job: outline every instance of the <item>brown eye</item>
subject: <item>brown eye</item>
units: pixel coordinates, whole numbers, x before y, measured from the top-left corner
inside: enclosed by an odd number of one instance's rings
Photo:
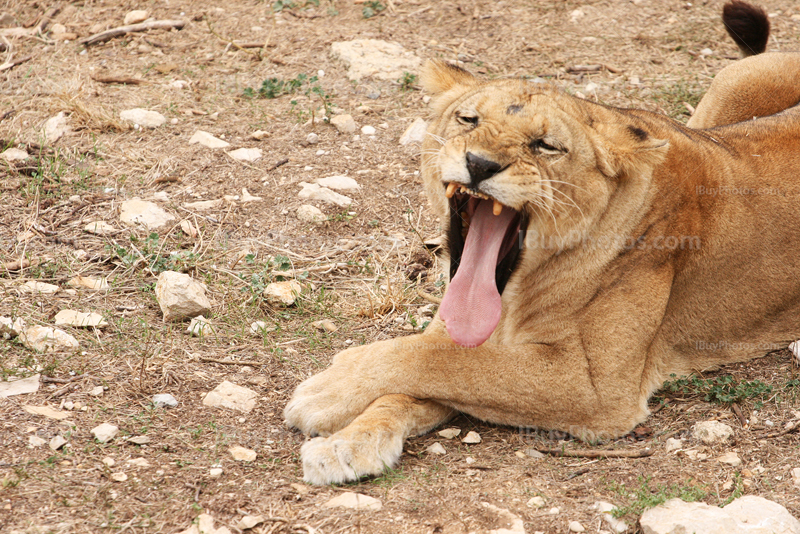
[[[457,114],[456,117],[457,121],[461,124],[474,127],[478,124],[479,120],[477,115],[465,115]]]
[[[562,149],[547,143],[542,139],[535,139],[529,143],[529,147],[535,152],[550,154],[561,153]]]

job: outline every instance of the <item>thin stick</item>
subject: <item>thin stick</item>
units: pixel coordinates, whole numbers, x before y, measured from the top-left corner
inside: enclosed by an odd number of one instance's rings
[[[441,304],[442,300],[441,298],[428,293],[421,288],[417,286],[416,291],[419,296],[425,300],[438,305]]]
[[[223,360],[211,358],[203,357],[199,357],[200,361],[208,363],[215,363],[227,365],[238,365],[261,366],[266,365],[266,362],[257,361],[249,360],[240,360],[236,361],[230,360]]]
[[[79,43],[88,46],[106,41],[119,36],[131,33],[147,31],[153,29],[170,29],[172,28],[181,29],[186,25],[186,21],[182,20],[161,20],[159,21],[150,21],[137,24],[122,26],[101,32],[80,40]]]
[[[544,454],[565,457],[598,458],[634,458],[647,457],[653,455],[655,450],[648,448],[636,451],[614,450],[574,450],[537,448],[536,450]]]
[[[235,48],[243,51],[254,56],[256,59],[261,60],[261,55],[259,51],[252,51],[245,47],[241,46],[235,42],[222,36],[215,31],[212,26],[210,21],[207,17],[205,20],[209,29],[210,33],[216,37],[220,40],[227,43]],[[255,48],[261,48],[259,47],[252,47]]]
[[[265,170],[265,172],[269,172],[276,169],[281,166],[289,162],[289,158],[284,158]]]
[[[789,423],[789,424],[785,429],[780,431],[764,434],[756,437],[756,439],[765,439],[778,437],[800,430],[800,422]]]
[[[18,65],[28,61],[34,57],[31,55],[16,59],[12,61],[8,61],[0,65],[0,71],[8,70]]]
[[[146,80],[131,77],[123,76],[93,76],[92,79],[97,82],[101,83],[114,84],[129,84],[134,85],[143,84],[147,84],[152,83]]]
[[[43,34],[46,28],[50,21],[61,9],[61,5],[57,4],[49,9],[45,12],[37,25],[33,28],[32,33],[34,34],[38,33]]]

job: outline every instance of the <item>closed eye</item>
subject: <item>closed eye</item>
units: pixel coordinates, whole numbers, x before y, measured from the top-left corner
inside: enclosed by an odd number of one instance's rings
[[[534,152],[546,154],[560,154],[565,151],[565,150],[549,144],[542,139],[535,139],[529,143],[529,146]]]
[[[467,115],[457,114],[456,117],[457,121],[461,124],[474,127],[478,125],[479,119],[477,115]]]

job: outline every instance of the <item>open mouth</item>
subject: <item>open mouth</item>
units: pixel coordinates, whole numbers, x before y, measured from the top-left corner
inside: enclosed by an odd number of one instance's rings
[[[527,218],[525,214],[503,205],[498,201],[482,193],[458,184],[449,183],[446,190],[450,208],[450,220],[448,240],[451,282],[440,308],[440,316],[444,320],[452,340],[463,346],[477,346],[487,340],[498,324],[501,312],[501,295],[518,262],[527,225]]]

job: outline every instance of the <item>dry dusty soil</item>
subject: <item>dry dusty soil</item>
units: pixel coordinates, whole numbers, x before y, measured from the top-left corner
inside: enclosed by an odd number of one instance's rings
[[[605,527],[593,506],[598,499],[615,503],[633,532],[641,510],[674,495],[718,505],[745,493],[770,498],[800,517],[800,496],[790,471],[800,466],[800,436],[783,428],[800,417],[796,365],[787,349],[665,389],[650,402],[654,414],[631,435],[598,447],[635,452],[650,448],[654,454],[639,458],[531,457],[524,452],[534,447],[588,448],[566,436],[526,432],[459,417],[450,426],[479,433],[483,441],[471,446],[433,434],[409,440],[398,469],[344,488],[304,485],[298,453],[305,437],[283,425],[282,410],[297,383],[326,367],[335,353],[348,346],[404,335],[424,327],[433,307],[416,292],[441,293],[442,279],[435,256],[422,244],[439,233],[421,192],[418,146],[400,146],[400,135],[429,109],[412,71],[396,80],[348,80],[346,66],[331,56],[331,43],[361,38],[395,41],[420,58],[445,58],[483,76],[543,77],[576,94],[612,105],[652,109],[685,121],[716,72],[736,59],[737,51],[720,24],[721,1],[405,0],[296,2],[163,0],[91,0],[66,2],[3,0],[4,27],[34,28],[51,8],[60,7],[41,33],[3,38],[0,51],[0,137],[3,148],[25,148],[31,158],[0,167],[0,315],[48,326],[64,307],[103,314],[109,325],[98,329],[64,328],[81,342],[77,351],[37,354],[14,339],[0,340],[0,371],[4,377],[45,376],[39,392],[0,399],[0,532],[180,532],[205,511],[233,532],[245,513],[267,517],[253,532],[482,532],[510,525],[481,503],[489,503],[521,517],[528,532],[566,532],[570,521],[580,521],[588,533]],[[153,290],[158,275],[164,270],[183,271],[208,285],[215,333],[189,337],[186,323],[164,323]],[[349,209],[316,202],[328,220],[318,225],[298,221],[300,183],[345,174],[360,182]],[[772,22],[771,50],[800,50],[800,9],[794,0],[763,0]],[[183,29],[127,33],[88,47],[78,40],[123,23],[126,13],[141,8],[156,20],[185,20]],[[133,196],[155,201],[176,218],[155,232],[119,222],[119,205]],[[201,405],[205,394],[225,379],[257,392],[257,406],[248,414]],[[724,445],[704,446],[688,436],[693,423],[714,418],[733,426],[734,438]],[[304,287],[295,306],[271,308],[261,295],[266,283],[295,277]],[[327,508],[322,505],[345,490],[381,499],[380,512]],[[319,118],[327,111],[352,114],[358,127],[374,126],[374,135],[342,134]],[[140,107],[164,114],[168,122],[157,128],[134,128],[119,112]],[[43,122],[63,110],[71,130],[55,143],[44,142]],[[71,289],[66,282],[76,275],[107,278],[110,290]],[[230,142],[230,149],[210,149],[187,141],[199,129]],[[104,421],[120,427],[119,436],[103,445],[89,431]],[[55,295],[22,293],[18,286],[32,280],[59,285]],[[63,422],[27,412],[24,405],[49,406],[69,414]],[[236,161],[225,150],[260,147],[264,156],[252,162]],[[169,392],[180,401],[175,409],[154,408],[152,395]],[[236,444],[257,452],[253,462],[235,461],[227,450]],[[101,237],[83,231],[91,221],[105,221],[117,230]],[[58,434],[68,443],[57,450],[31,444],[31,436],[49,441]],[[685,452],[666,453],[665,440],[685,436]],[[248,329],[254,320],[265,320],[271,331],[255,337]],[[716,460],[725,452],[736,452],[743,462],[735,467]],[[221,199],[209,209],[186,207],[186,203]],[[437,440],[447,449],[444,456],[425,452]],[[240,49],[230,41],[263,43],[265,47]],[[312,324],[325,318],[333,322],[332,333]],[[528,504],[536,495],[545,500],[542,509]],[[262,200],[242,202],[243,189]]]

